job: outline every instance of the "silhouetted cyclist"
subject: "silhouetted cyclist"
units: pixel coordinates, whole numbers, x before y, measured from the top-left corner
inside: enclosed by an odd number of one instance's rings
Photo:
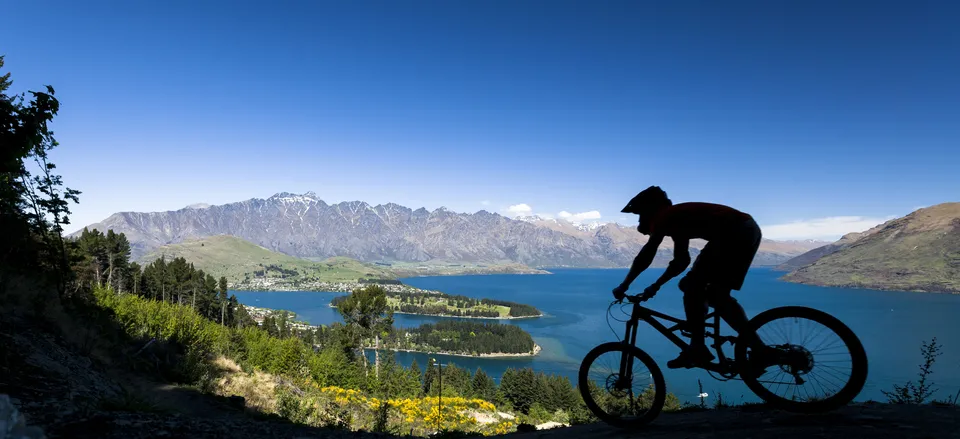
[[[755,347],[758,340],[752,331],[746,331],[748,319],[743,309],[731,295],[731,290],[740,290],[748,270],[761,242],[761,230],[750,215],[720,204],[693,202],[674,204],[660,187],[652,186],[638,193],[621,211],[639,215],[638,232],[651,236],[635,259],[624,281],[612,291],[616,300],[622,300],[631,283],[651,264],[664,237],[670,237],[674,244],[674,257],[661,277],[639,296],[644,300],[651,299],[666,282],[684,272],[690,263],[689,240],[699,238],[708,242],[701,251],[688,274],[680,280],[678,287],[684,293],[683,300],[691,346],[674,359],[667,362],[668,368],[689,368],[710,362],[714,357],[705,345],[705,322],[708,303],[714,307],[743,340]]]

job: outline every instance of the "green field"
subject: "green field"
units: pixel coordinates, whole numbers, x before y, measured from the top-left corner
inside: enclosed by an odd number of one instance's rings
[[[318,261],[312,261],[278,253],[236,237],[228,235],[219,235],[160,247],[142,258],[140,263],[148,263],[162,256],[168,259],[182,257],[199,269],[211,274],[216,277],[225,276],[232,285],[247,280],[259,278],[274,279],[283,283],[308,282],[356,282],[360,279],[396,279],[396,275],[390,270],[344,257],[336,257]]]

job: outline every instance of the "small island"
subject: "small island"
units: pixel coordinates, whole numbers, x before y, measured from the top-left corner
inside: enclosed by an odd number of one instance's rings
[[[479,299],[458,295],[451,295],[436,291],[420,290],[409,287],[407,289],[391,288],[387,285],[383,285],[386,293],[388,307],[396,314],[406,314],[445,317],[487,319],[514,319],[543,317],[542,312],[530,305],[506,301],[485,298]],[[340,296],[331,301],[330,306],[334,308],[348,296]]]
[[[415,328],[395,328],[383,341],[380,348],[396,351],[434,353],[457,356],[482,357],[490,358],[503,357],[526,357],[538,355],[541,349],[534,341],[531,335],[519,327],[507,324],[464,321],[446,321],[433,324],[423,324]]]
[[[491,322],[484,323],[472,321],[447,321],[434,324],[423,324],[414,328],[403,328],[391,327],[387,335],[380,341],[379,349],[383,350],[440,354],[454,356],[492,358],[519,357],[529,357],[538,355],[541,351],[541,347],[535,343],[531,335],[522,329],[516,326]],[[298,334],[310,343],[324,331],[323,326],[311,325],[297,319],[297,314],[291,311],[257,307],[242,305],[257,324],[265,327],[269,326],[268,333],[275,330],[279,334]],[[363,343],[363,349],[374,350],[374,340],[366,339]]]

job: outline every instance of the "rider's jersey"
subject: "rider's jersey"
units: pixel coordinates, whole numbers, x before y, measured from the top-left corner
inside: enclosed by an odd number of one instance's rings
[[[673,205],[661,211],[652,219],[650,227],[650,234],[668,236],[674,239],[701,239],[709,241],[720,240],[731,235],[742,229],[745,223],[753,221],[752,217],[748,214],[724,205],[700,202],[687,202]]]

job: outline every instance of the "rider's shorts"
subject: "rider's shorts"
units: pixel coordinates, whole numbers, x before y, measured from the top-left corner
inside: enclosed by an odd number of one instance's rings
[[[739,290],[742,286],[749,268],[758,250],[762,237],[760,228],[752,218],[745,221],[723,238],[709,241],[696,258],[691,269],[685,277],[697,284],[714,286],[723,289]]]

